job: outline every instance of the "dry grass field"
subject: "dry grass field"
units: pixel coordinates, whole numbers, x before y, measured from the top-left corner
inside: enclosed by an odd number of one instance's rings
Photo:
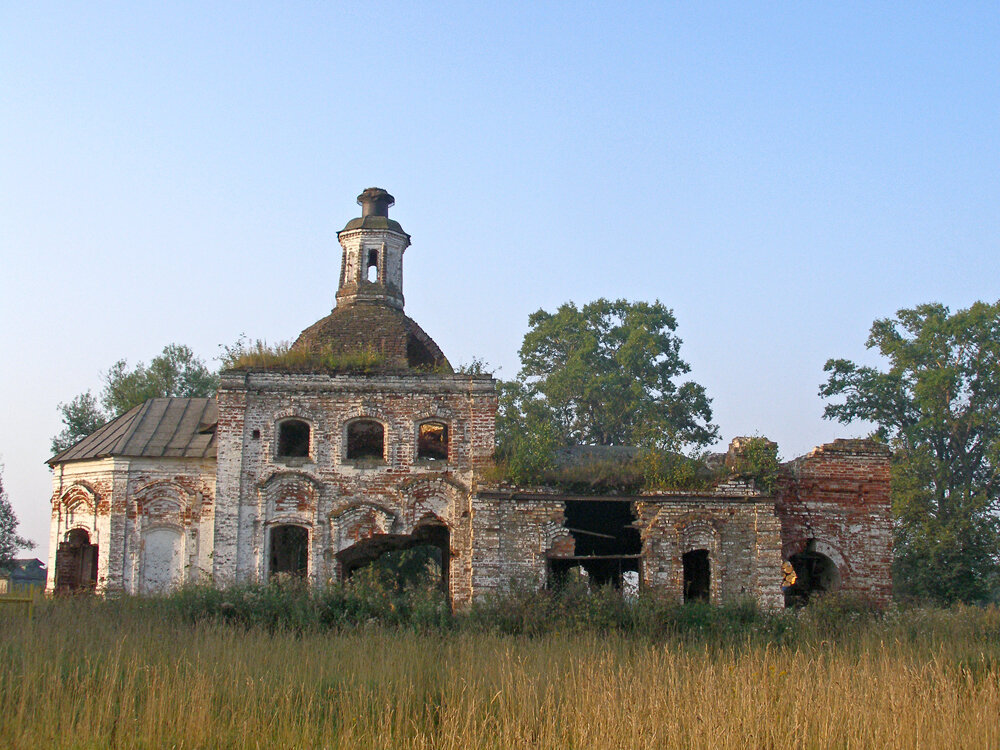
[[[684,632],[650,635],[618,628],[576,626],[534,634],[508,634],[477,623],[445,627],[382,626],[273,628],[186,617],[154,602],[59,601],[42,605],[30,626],[21,618],[0,614],[0,748],[213,748],[217,747],[460,748],[1000,748],[1000,613],[997,609],[905,610],[878,616],[828,608],[745,618],[742,632],[717,635],[709,612]]]

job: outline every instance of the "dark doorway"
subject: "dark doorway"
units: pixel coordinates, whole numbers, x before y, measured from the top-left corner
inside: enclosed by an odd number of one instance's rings
[[[346,581],[360,571],[365,570],[383,584],[400,590],[409,586],[439,586],[444,592],[448,592],[450,560],[450,535],[448,527],[441,522],[422,523],[409,535],[379,534],[353,545],[339,554],[343,577]]]
[[[808,603],[812,596],[835,590],[840,584],[840,575],[836,565],[830,558],[815,550],[815,539],[809,539],[803,552],[791,556],[789,560],[795,571],[795,583],[785,589],[785,607],[802,606]]]
[[[308,568],[308,530],[304,527],[292,525],[281,525],[270,528],[270,545],[269,576],[270,580],[277,580],[306,577]]]
[[[683,571],[683,585],[684,601],[706,601],[710,599],[711,584],[710,561],[708,550],[699,549],[684,553],[682,557]]]
[[[55,587],[56,593],[92,592],[96,589],[97,575],[98,545],[91,544],[88,531],[81,529],[72,529],[66,536],[66,540],[60,543],[57,550]]]

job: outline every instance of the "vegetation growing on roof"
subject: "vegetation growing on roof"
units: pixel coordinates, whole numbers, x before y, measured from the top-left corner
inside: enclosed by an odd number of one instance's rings
[[[221,358],[222,369],[251,370],[273,370],[283,372],[323,372],[336,374],[343,373],[384,373],[407,369],[392,363],[384,354],[370,350],[361,350],[349,352],[337,352],[330,346],[315,350],[303,347],[294,349],[288,341],[271,344],[259,339],[252,341],[242,335],[233,346],[224,346]]]
[[[752,480],[757,488],[768,495],[775,489],[781,472],[777,444],[760,435],[747,438],[741,438],[734,442],[726,461],[729,473],[738,478]]]
[[[568,463],[557,461],[554,454],[514,455],[498,458],[495,464],[485,474],[486,481],[556,489],[573,494],[590,495],[608,494],[641,494],[668,490],[687,491],[708,490],[728,474],[720,463],[714,467],[700,457],[694,458],[671,452],[652,449],[642,449],[629,458],[604,458],[578,463]]]

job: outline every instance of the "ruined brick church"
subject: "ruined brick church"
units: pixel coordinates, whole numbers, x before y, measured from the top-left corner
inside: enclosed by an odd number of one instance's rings
[[[706,599],[716,602],[751,596],[767,607],[782,606],[787,595],[840,589],[884,603],[890,596],[891,545],[888,450],[865,440],[836,440],[784,465],[776,491],[765,495],[749,481],[728,480],[703,491],[668,491],[637,495],[572,495],[549,489],[490,484],[484,477],[493,455],[497,384],[490,375],[455,374],[437,344],[403,310],[403,256],[411,237],[387,214],[394,201],[385,190],[370,188],[358,196],[363,212],[337,233],[343,256],[333,312],[302,332],[292,351],[346,355],[375,352],[386,365],[375,372],[298,371],[249,368],[223,371],[216,398],[156,398],[132,409],[53,458],[49,590],[154,593],[190,583],[264,582],[282,576],[300,576],[318,585],[343,579],[387,551],[428,544],[440,550],[442,583],[456,607],[520,581],[546,586],[569,569],[580,568],[595,582],[647,587],[679,600]],[[795,569],[794,583],[782,574],[785,561]]]

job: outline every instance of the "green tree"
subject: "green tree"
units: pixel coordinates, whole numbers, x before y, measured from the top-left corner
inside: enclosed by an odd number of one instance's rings
[[[682,342],[675,334],[676,321],[671,311],[659,302],[652,303],[599,299],[578,309],[572,302],[562,305],[554,315],[540,309],[529,317],[529,328],[520,350],[522,368],[506,399],[498,430],[504,440],[517,425],[505,426],[503,419],[522,421],[529,430],[551,430],[563,444],[630,445],[672,450],[706,446],[717,438],[717,427],[711,424],[711,406],[703,387],[691,381],[676,382],[691,369],[678,353]]]
[[[98,403],[92,392],[88,391],[78,395],[66,403],[58,404],[58,410],[62,416],[63,427],[62,431],[52,438],[51,447],[53,454],[57,454],[70,447],[84,437],[94,432],[109,419]]]
[[[34,543],[17,535],[18,522],[3,485],[2,466],[0,466],[0,566],[4,566],[14,559],[19,549],[30,549],[34,547]]]
[[[146,366],[141,361],[131,370],[125,358],[115,362],[103,377],[104,384],[98,401],[89,390],[58,406],[64,429],[52,439],[52,451],[57,453],[71,446],[94,431],[103,424],[151,398],[160,397],[205,397],[214,395],[218,385],[218,375],[207,368],[202,360],[196,357],[189,346],[170,344]]]
[[[1000,304],[977,303],[953,314],[942,304],[926,304],[898,311],[896,317],[874,321],[866,347],[877,350],[889,362],[885,371],[842,359],[830,359],[823,368],[830,374],[819,395],[841,400],[826,406],[825,417],[847,424],[859,419],[876,425],[875,436],[893,447],[892,490],[895,525],[895,585],[900,594],[942,602],[987,600],[998,582],[1000,545],[1000,473]]]

